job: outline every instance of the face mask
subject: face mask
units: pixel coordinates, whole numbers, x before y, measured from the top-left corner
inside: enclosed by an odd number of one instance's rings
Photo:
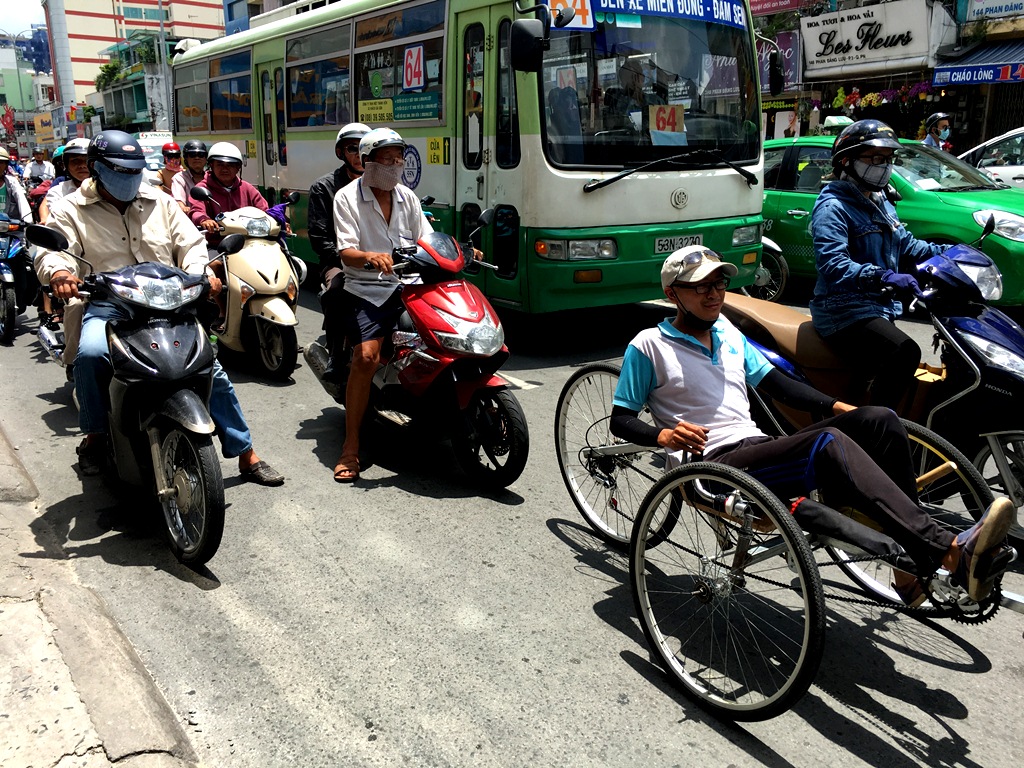
[[[167,170],[176,171],[174,172],[180,171],[182,167],[182,163],[180,158],[165,158],[165,167]]]
[[[371,187],[387,191],[393,190],[401,180],[404,172],[404,165],[383,165],[369,160],[364,166],[363,181]]]
[[[854,160],[854,170],[862,185],[870,189],[878,191],[884,188],[888,183],[892,173],[893,165],[888,163],[878,165],[874,165],[860,160]]]
[[[135,199],[143,181],[143,175],[141,171],[132,174],[120,173],[106,166],[101,162],[96,162],[93,166],[104,189],[113,197],[122,202],[129,202]]]
[[[944,141],[947,140],[950,134],[950,130],[948,127],[939,132],[939,138]]]

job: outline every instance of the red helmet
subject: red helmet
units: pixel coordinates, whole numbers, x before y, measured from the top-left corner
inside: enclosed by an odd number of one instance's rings
[[[181,150],[178,144],[174,142],[168,142],[163,145],[162,150],[162,154],[165,156],[181,156]]]

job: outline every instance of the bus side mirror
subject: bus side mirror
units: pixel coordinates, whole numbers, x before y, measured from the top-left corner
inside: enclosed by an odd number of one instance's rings
[[[511,63],[513,70],[525,72],[537,72],[541,70],[543,53],[545,48],[545,32],[543,20],[538,19],[517,19],[512,25],[510,39]]]
[[[783,91],[785,84],[785,75],[781,61],[781,57],[778,50],[772,50],[769,55],[769,88],[770,94],[774,96],[779,95]]]

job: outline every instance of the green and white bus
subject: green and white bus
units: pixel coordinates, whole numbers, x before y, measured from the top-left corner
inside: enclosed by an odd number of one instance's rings
[[[740,268],[733,285],[750,284],[760,256],[763,163],[758,65],[747,0],[551,0],[552,6],[519,7],[509,0],[343,0],[188,49],[174,58],[175,134],[179,143],[192,138],[236,143],[247,160],[242,176],[259,187],[273,204],[285,190],[306,191],[314,180],[338,166],[333,144],[338,127],[352,121],[395,127],[409,143],[404,180],[419,196],[435,198],[429,208],[444,230],[463,238],[483,208],[495,208],[496,222],[484,232],[481,247],[497,267],[474,278],[496,304],[534,313],[648,300],[660,296],[659,269],[666,254],[686,243],[704,243]],[[305,195],[291,226],[301,236],[305,234]],[[295,250],[316,261],[303,237]]]

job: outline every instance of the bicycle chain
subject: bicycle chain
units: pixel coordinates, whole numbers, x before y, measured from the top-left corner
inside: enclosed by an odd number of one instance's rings
[[[848,594],[838,594],[823,587],[824,596],[831,600],[870,607],[884,607],[900,613],[922,618],[947,618],[961,624],[982,624],[992,619],[1001,606],[1001,577],[996,581],[990,594],[980,606],[978,614],[967,614],[953,607],[941,608],[933,607],[912,607],[904,604],[876,599],[854,597]],[[798,590],[788,584],[755,574],[744,572],[744,577],[751,578],[783,589]],[[848,558],[843,564],[874,561],[879,558],[867,555]],[[840,563],[830,560],[821,562],[815,560],[815,565],[820,569],[826,566],[838,567]],[[853,588],[838,588],[851,592]]]

